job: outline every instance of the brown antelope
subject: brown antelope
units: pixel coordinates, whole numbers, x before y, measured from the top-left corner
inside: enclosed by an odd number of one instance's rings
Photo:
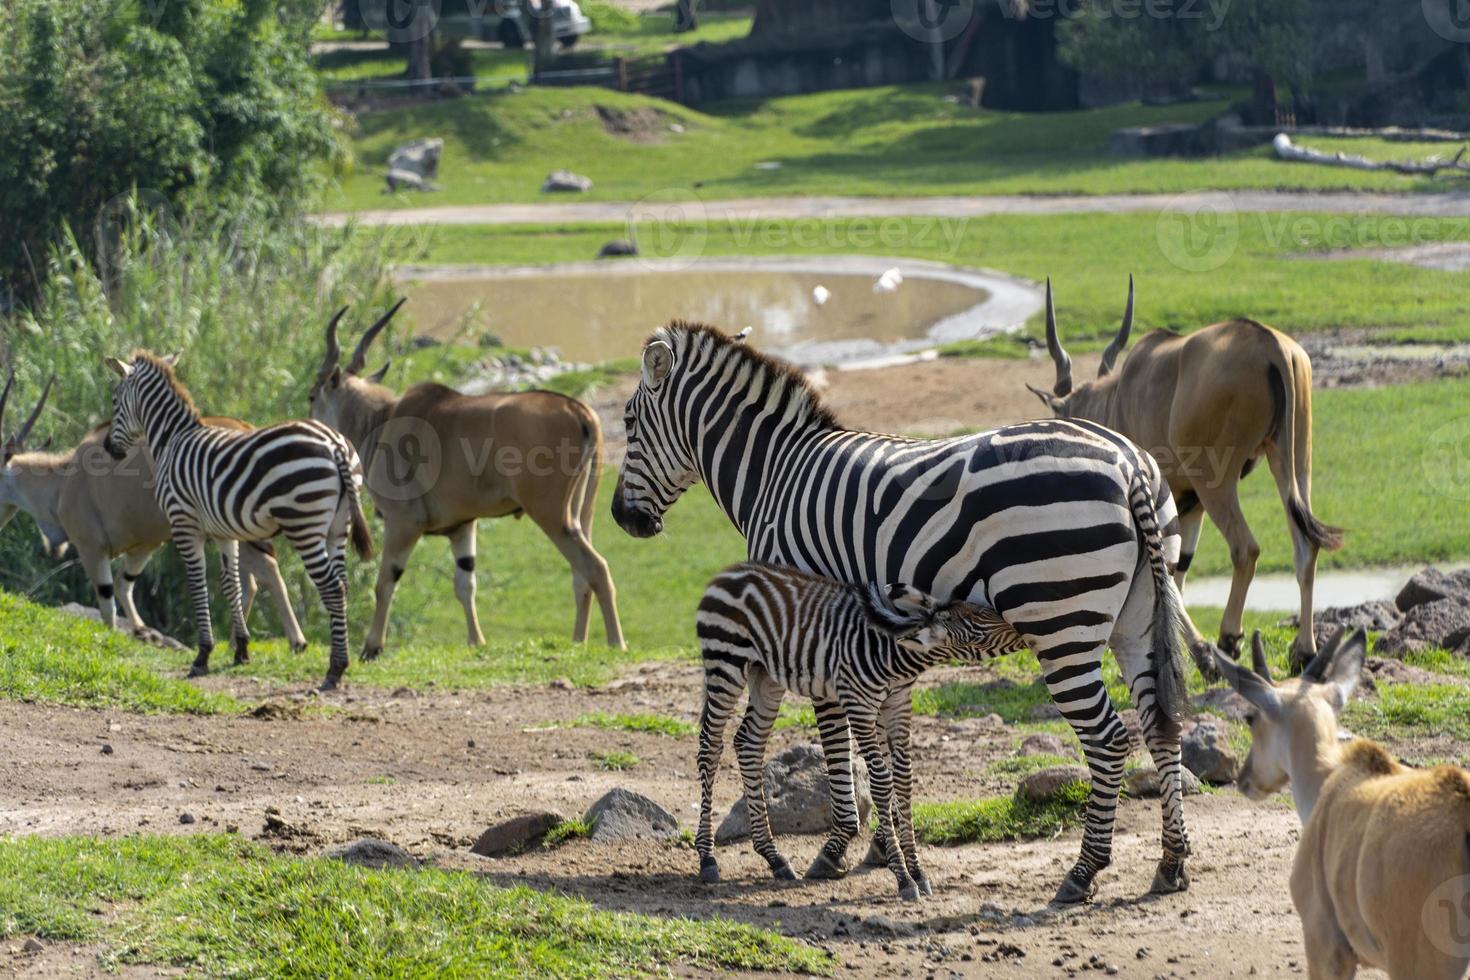
[[[1133,320],[1134,296],[1131,276],[1127,304],[1121,327],[1103,353],[1097,379],[1074,386],[1070,360],[1058,337],[1050,281],[1046,293],[1046,338],[1057,368],[1053,392],[1030,388],[1060,418],[1086,418],[1111,427],[1148,449],[1158,460],[1178,504],[1183,546],[1175,577],[1181,590],[1207,514],[1228,543],[1234,574],[1220,629],[1220,647],[1234,656],[1241,640],[1244,603],[1260,549],[1246,522],[1238,496],[1238,482],[1265,456],[1286,510],[1300,592],[1300,630],[1291,652],[1297,670],[1314,655],[1313,589],[1318,551],[1342,546],[1342,531],[1321,522],[1311,510],[1311,366],[1307,353],[1289,337],[1254,320],[1238,319],[1208,326],[1186,336],[1161,328],[1144,335],[1116,373],[1113,368],[1128,340]],[[1203,672],[1213,674],[1202,638],[1196,637],[1191,649]]]
[[[1252,637],[1254,670],[1216,656],[1231,686],[1251,703],[1252,746],[1237,781],[1243,794],[1258,801],[1290,784],[1303,827],[1289,884],[1301,921],[1311,978],[1352,978],[1360,965],[1385,969],[1392,980],[1461,980],[1470,962],[1470,773],[1447,764],[1423,771],[1402,766],[1381,745],[1364,739],[1340,742],[1337,719],[1358,684],[1366,651],[1366,633],[1359,628],[1344,640],[1345,630],[1340,630],[1298,678],[1273,684],[1258,631]]]
[[[134,585],[151,555],[171,538],[169,525],[153,496],[153,463],[144,444],[134,448],[122,461],[115,460],[103,447],[107,425],[96,427],[75,448],[63,453],[25,452],[24,443],[45,403],[50,383],[29,418],[5,445],[4,461],[0,468],[0,528],[21,510],[29,514],[38,526],[49,556],[59,560],[71,546],[92,584],[103,623],[115,626],[114,597],[135,634],[145,628],[133,601]],[[246,593],[243,603],[248,611],[257,581],[273,598],[292,650],[301,651],[307,646],[268,541],[245,548],[240,555]],[[247,430],[248,424],[230,418],[205,418],[205,424]],[[121,556],[123,564],[122,587],[115,590],[111,562]],[[4,407],[10,384],[0,396],[0,433],[3,429]]]
[[[624,649],[612,577],[590,539],[603,447],[600,422],[593,411],[577,399],[546,391],[468,396],[436,383],[421,383],[398,395],[380,383],[388,367],[362,377],[367,348],[402,304],[401,300],[365,332],[345,366],[341,366],[337,327],[345,307],[327,324],[325,356],[310,394],[311,416],[340,430],[362,456],[375,509],[384,522],[383,557],[377,578],[375,615],[361,655],[369,660],[382,652],[393,594],[417,541],[424,535],[447,535],[456,562],[455,593],[463,607],[470,645],[484,644],[475,605],[476,520],[526,514],[539,526],[571,566],[575,609],[574,642],[586,640],[591,599],[597,596],[609,646]]]

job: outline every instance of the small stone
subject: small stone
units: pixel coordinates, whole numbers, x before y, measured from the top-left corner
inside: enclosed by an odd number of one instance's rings
[[[104,743],[101,747],[101,754],[106,755],[114,754],[114,747],[109,743]]]
[[[374,838],[362,838],[325,853],[325,857],[356,865],[373,868],[398,867],[418,867],[419,860],[401,848],[389,842]]]
[[[637,256],[639,252],[636,244],[630,240],[613,240],[603,244],[598,253],[598,258]]]
[[[584,819],[592,828],[590,839],[595,843],[636,839],[668,839],[678,835],[677,819],[661,806],[647,797],[624,788],[617,788],[610,791],[594,803],[586,812]]]
[[[178,819],[179,823],[183,825],[190,825],[196,823],[196,817],[191,813],[186,811],[180,813]]]
[[[1021,756],[1031,756],[1050,755],[1059,756],[1071,754],[1062,738],[1054,734],[1044,733],[1028,735],[1021,743],[1020,752]]]
[[[467,739],[467,747],[471,749],[476,748],[476,742],[473,738]]]
[[[521,815],[487,828],[470,848],[471,852],[479,856],[490,857],[521,853],[540,844],[550,830],[565,821],[565,816],[554,811],[541,811]]]
[[[35,954],[44,951],[46,947],[44,943],[37,937],[31,935],[26,941],[22,948],[23,952],[29,954]]]
[[[1054,801],[1065,788],[1074,783],[1090,784],[1090,777],[1086,769],[1079,766],[1053,766],[1030,774],[1023,778],[1016,790],[1016,797],[1034,803],[1044,803]]]
[[[549,684],[550,688],[554,690],[560,690],[565,691],[574,689],[574,686],[568,678],[562,677],[551,680]]]
[[[591,189],[593,183],[590,178],[564,169],[558,169],[549,174],[540,188],[543,193],[571,192],[585,192]]]

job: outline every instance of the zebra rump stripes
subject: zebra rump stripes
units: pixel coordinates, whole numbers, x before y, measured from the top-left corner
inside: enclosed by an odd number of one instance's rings
[[[748,559],[798,568],[846,583],[903,582],[943,600],[962,599],[995,608],[1037,654],[1050,693],[1082,744],[1092,781],[1080,858],[1056,893],[1060,902],[1077,902],[1090,896],[1096,874],[1110,863],[1115,810],[1130,738],[1102,683],[1101,657],[1110,646],[1120,665],[1163,784],[1163,853],[1153,885],[1158,892],[1187,888],[1184,860],[1190,849],[1183,816],[1179,734],[1183,695],[1179,625],[1185,616],[1168,567],[1180,550],[1175,504],[1153,458],[1113,430],[1082,420],[1041,420],[954,439],[916,441],[842,428],[797,371],[710,327],[676,322],[656,331],[644,349],[641,379],[625,410],[629,445],[613,503],[613,516],[628,533],[646,537],[660,532],[665,511],[693,484],[701,481],[746,539]],[[818,725],[845,733],[846,722],[818,703]]]
[[[702,793],[696,844],[704,882],[719,881],[719,869],[713,854],[712,791],[728,721],[747,687],[750,703],[735,740],[754,847],[778,878],[794,878],[790,865],[773,843],[762,778],[766,744],[785,691],[793,691],[834,709],[823,714],[844,718],[845,727],[823,726],[822,737],[831,793],[832,831],[806,877],[835,877],[841,874],[843,857],[859,826],[848,759],[848,729],[866,761],[879,824],[877,837],[905,900],[933,891],[918,861],[912,818],[910,751],[911,689],[923,670],[949,660],[978,660],[1024,648],[1024,640],[992,609],[967,603],[944,604],[903,584],[861,589],[786,567],[745,563],[722,572],[706,587],[695,623],[705,672],[698,764]]]
[[[349,529],[355,551],[362,559],[372,556],[372,540],[358,499],[362,480],[359,458],[344,438],[323,423],[296,420],[249,431],[204,426],[188,392],[173,376],[173,360],[135,350],[130,364],[108,357],[107,364],[122,379],[114,391],[114,416],[105,444],[109,453],[120,460],[139,436],[146,436],[157,467],[156,495],[188,572],[190,594],[199,636],[199,652],[189,676],[206,674],[213,644],[204,556],[206,539],[219,543],[224,591],[231,608],[231,631],[236,663],[247,662],[249,634],[244,617],[238,566],[238,541],[264,541],[282,532],[296,549],[319,592],[331,619],[331,655],[323,689],[335,688],[347,666],[346,578],[343,552]]]

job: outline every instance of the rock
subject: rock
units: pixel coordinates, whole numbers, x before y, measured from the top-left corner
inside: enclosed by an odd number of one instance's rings
[[[1016,788],[1015,795],[1020,799],[1033,803],[1045,803],[1054,801],[1065,787],[1077,782],[1090,786],[1090,776],[1087,770],[1080,766],[1071,765],[1050,767],[1027,775]]]
[[[443,140],[438,138],[425,138],[406,143],[396,148],[388,158],[387,186],[390,192],[405,189],[427,191],[437,189],[434,184],[443,147]]]
[[[1216,784],[1226,784],[1234,780],[1239,767],[1239,759],[1229,743],[1229,723],[1221,719],[1207,717],[1186,722],[1182,742],[1183,761],[1186,768],[1202,780]]]
[[[192,649],[179,641],[147,626],[135,631],[127,627],[124,620],[118,619],[119,629],[141,641],[165,649],[183,652],[192,652]],[[101,615],[96,608],[72,602],[59,607],[59,611],[66,614],[89,619],[96,623],[101,623]]]
[[[1375,682],[1423,684],[1440,682],[1442,678],[1431,672],[1405,664],[1402,660],[1370,657],[1365,662],[1365,677]]]
[[[875,914],[867,917],[861,921],[865,930],[878,935],[894,937],[908,934],[908,928],[887,916]]]
[[[604,244],[598,252],[597,258],[632,256],[638,255],[639,251],[635,243],[628,240],[613,240]]]
[[[1026,713],[1029,720],[1037,721],[1056,720],[1062,717],[1060,710],[1053,702],[1045,702],[1032,705]]]
[[[412,338],[411,345],[414,349],[427,349],[439,347],[443,345],[442,341],[433,337],[423,335],[419,335]]]
[[[1412,576],[1399,592],[1395,600],[1396,607],[1405,614],[1418,606],[1455,596],[1470,598],[1470,569],[1447,573],[1433,567],[1428,567]]]
[[[1244,720],[1251,709],[1250,703],[1232,689],[1224,687],[1214,687],[1191,699],[1195,712],[1210,712],[1232,720]]]
[[[677,836],[678,826],[675,817],[654,801],[640,794],[621,788],[610,790],[587,810],[584,819],[592,828],[590,839],[597,843],[637,839],[665,839]]]
[[[419,866],[419,860],[401,848],[389,842],[374,838],[362,838],[326,852],[325,857],[356,865],[372,868],[412,868]]]
[[[806,834],[825,833],[831,829],[829,786],[820,747],[814,744],[805,744],[792,747],[764,764],[763,777],[769,820],[774,834]],[[749,836],[749,821],[743,796],[733,806],[716,831],[716,842],[722,845]],[[860,758],[852,757],[855,794],[860,822],[866,827],[872,806],[866,767]]]
[[[1316,626],[1326,625],[1334,629],[1340,626],[1378,631],[1390,629],[1402,619],[1402,612],[1394,602],[1383,600],[1372,600],[1355,605],[1331,607],[1314,611],[1313,620]],[[1293,626],[1299,625],[1299,617],[1291,616],[1284,624]]]
[[[1397,627],[1379,636],[1374,646],[1374,653],[1396,656],[1431,648],[1442,648],[1470,657],[1470,596],[1450,596],[1413,605]]]
[[[23,952],[29,954],[36,954],[45,950],[46,946],[38,937],[32,936],[27,939],[22,948]]]
[[[196,817],[191,813],[186,811],[179,814],[178,820],[181,825],[190,825],[196,823]]]
[[[1040,733],[1028,736],[1022,741],[1019,752],[1023,756],[1053,755],[1060,756],[1072,754],[1062,738],[1054,734]]]
[[[101,747],[101,753],[105,755],[110,755],[114,753],[114,749],[112,745],[108,743],[104,743]]]
[[[540,811],[521,815],[492,826],[485,830],[470,848],[471,853],[486,857],[521,853],[540,844],[550,830],[565,821],[565,816],[554,811]]]
[[[569,192],[587,192],[593,185],[591,179],[564,169],[558,169],[547,176],[541,187],[542,193]]]
[[[1160,775],[1156,769],[1151,767],[1137,769],[1125,776],[1124,788],[1129,796],[1137,799],[1156,798],[1162,796],[1162,783]],[[1181,770],[1184,792],[1185,796],[1201,794],[1202,790],[1199,780],[1187,767]]]

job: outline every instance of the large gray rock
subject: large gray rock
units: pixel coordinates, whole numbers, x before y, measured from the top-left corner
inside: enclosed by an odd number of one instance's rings
[[[559,169],[548,175],[541,188],[543,193],[567,192],[584,192],[591,189],[592,185],[591,179],[564,169]]]
[[[1074,783],[1090,784],[1090,775],[1085,768],[1078,766],[1054,766],[1027,775],[1017,786],[1015,794],[1018,798],[1033,803],[1047,803],[1055,800],[1064,789]]]
[[[1376,631],[1391,629],[1403,618],[1403,613],[1395,602],[1384,600],[1370,600],[1355,605],[1330,607],[1314,610],[1313,621],[1319,632],[1325,627],[1334,632],[1337,627],[1360,628]],[[1282,621],[1281,625],[1299,626],[1299,616],[1293,615]]]
[[[633,241],[620,239],[607,242],[600,249],[597,256],[599,258],[636,256],[640,253],[637,246]]]
[[[326,852],[324,856],[347,863],[372,868],[410,868],[419,866],[419,860],[403,849],[389,842],[374,838],[362,838]]]
[[[438,138],[424,138],[401,145],[392,152],[388,159],[387,185],[389,191],[406,190],[434,190],[440,158],[443,148],[443,140]]]
[[[520,815],[486,829],[470,849],[473,854],[489,857],[521,853],[540,844],[550,830],[565,821],[565,816],[554,811],[539,811]]]
[[[1232,689],[1223,687],[1212,687],[1191,699],[1195,712],[1207,712],[1219,715],[1232,720],[1243,720],[1251,710],[1250,703]]]
[[[820,747],[814,744],[797,745],[767,762],[762,770],[770,824],[774,834],[806,834],[827,833],[831,828],[831,809],[829,788]],[[747,837],[750,831],[748,814],[743,797],[735,803],[716,831],[716,843],[724,844]],[[866,765],[854,755],[852,759],[855,795],[861,824],[866,827],[872,807]]]
[[[1137,769],[1125,776],[1124,789],[1129,796],[1136,799],[1157,798],[1162,795],[1162,778],[1156,769],[1150,767]],[[1183,768],[1181,772],[1184,796],[1195,795],[1202,793],[1202,788],[1198,778],[1187,768]]]
[[[1432,566],[1417,573],[1403,586],[1395,600],[1395,604],[1399,610],[1406,613],[1418,606],[1451,597],[1459,596],[1470,599],[1470,569],[1447,573]]]
[[[587,811],[583,819],[592,827],[590,838],[594,843],[640,839],[667,839],[677,836],[679,828],[675,817],[654,801],[642,795],[623,788],[615,788],[597,800]]]
[[[1393,629],[1379,636],[1374,646],[1374,653],[1396,656],[1432,648],[1441,648],[1470,657],[1470,596],[1453,596],[1416,604],[1411,607],[1401,623]]]
[[[1182,740],[1182,754],[1185,767],[1202,780],[1216,784],[1226,784],[1234,780],[1239,768],[1239,759],[1229,742],[1229,723],[1221,719],[1205,717],[1186,722]]]

